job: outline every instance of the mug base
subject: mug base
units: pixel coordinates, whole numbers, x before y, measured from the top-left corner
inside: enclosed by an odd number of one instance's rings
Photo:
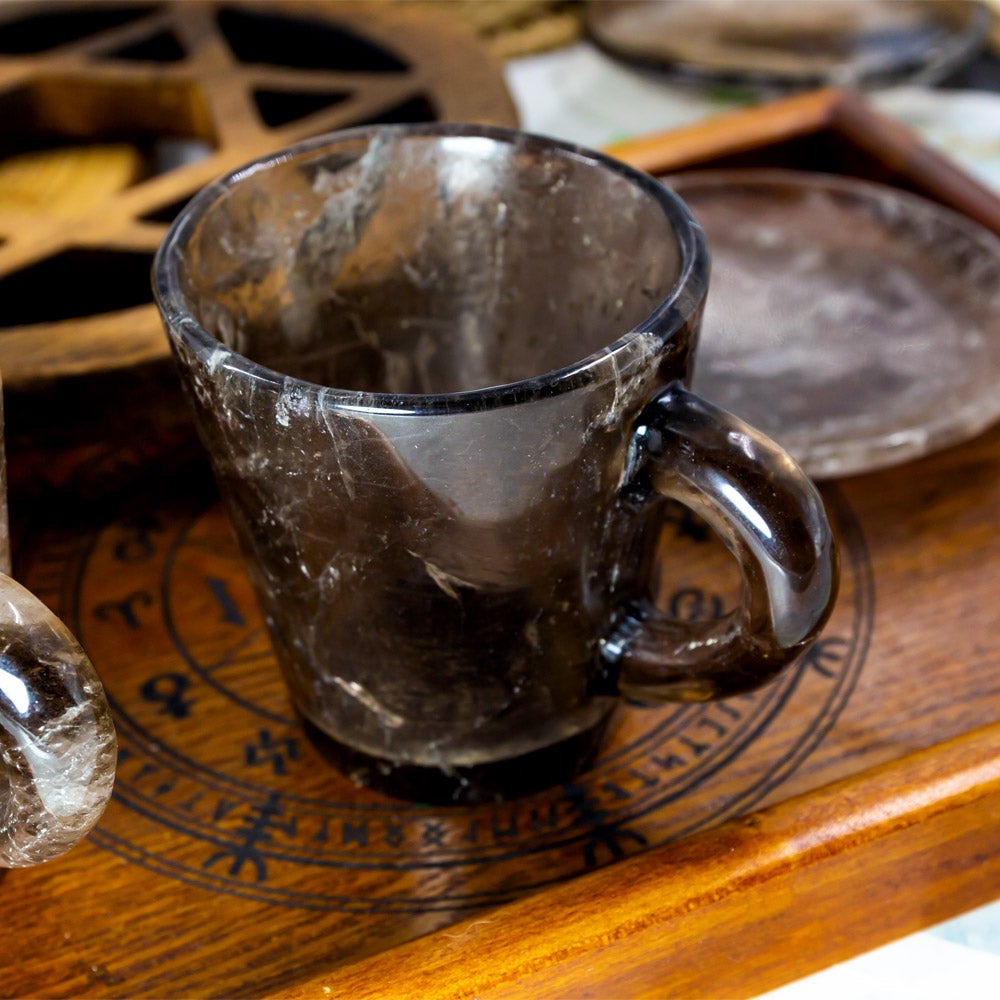
[[[559,742],[518,756],[472,766],[456,766],[448,769],[396,761],[371,755],[332,738],[303,716],[300,717],[307,736],[323,757],[357,784],[394,797],[432,805],[470,805],[505,801],[532,794],[569,781],[592,763],[602,745],[612,712],[607,713],[593,726]]]

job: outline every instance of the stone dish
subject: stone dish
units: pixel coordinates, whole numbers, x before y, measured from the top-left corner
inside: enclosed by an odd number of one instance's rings
[[[664,180],[685,200],[705,230],[713,261],[713,275],[694,382],[694,389],[772,435],[816,478],[847,476],[909,460],[975,435],[1000,417],[1000,238],[971,220],[924,198],[865,181],[796,171],[732,170],[682,173]]]
[[[585,25],[590,38],[611,55],[667,73],[673,80],[701,85],[719,84],[783,90],[832,85],[871,88],[907,83],[935,83],[973,58],[983,45],[993,17],[986,5],[968,0],[814,0],[810,3],[770,0],[593,0],[585,6]]]

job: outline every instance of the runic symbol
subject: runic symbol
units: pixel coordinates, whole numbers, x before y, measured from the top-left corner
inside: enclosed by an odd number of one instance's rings
[[[259,730],[257,743],[245,745],[245,763],[250,766],[256,766],[271,763],[274,775],[285,775],[287,772],[285,760],[298,760],[298,743],[292,736],[281,739],[274,739],[267,728]]]
[[[564,787],[565,792],[578,814],[573,826],[591,826],[591,834],[584,846],[584,858],[588,867],[595,867],[597,863],[597,850],[602,847],[608,851],[614,860],[619,860],[626,856],[622,841],[628,840],[642,848],[648,846],[648,840],[641,834],[635,831],[622,828],[618,823],[608,822],[609,812],[601,806],[599,801],[583,786],[571,784]]]
[[[844,649],[848,644],[847,639],[835,636],[818,640],[802,657],[802,667],[810,667],[825,678],[832,678],[835,674],[831,667],[841,663],[844,657]]]
[[[216,852],[203,863],[203,869],[208,869],[218,862],[227,859],[231,860],[227,874],[237,877],[247,863],[253,865],[257,882],[265,881],[267,877],[266,863],[260,847],[272,842],[272,831],[279,830],[293,837],[297,829],[295,819],[280,823],[276,818],[283,812],[277,794],[272,794],[264,805],[252,807],[242,818],[238,842],[231,848]]]
[[[136,606],[149,607],[153,606],[153,598],[147,591],[137,590],[118,601],[111,600],[103,602],[94,607],[93,613],[100,621],[111,621],[114,613],[118,614],[126,627],[133,630],[141,628],[141,623],[136,610]]]
[[[438,821],[430,821],[424,824],[423,833],[423,841],[425,845],[443,847],[444,845],[445,829],[444,824]]]
[[[185,694],[190,685],[188,678],[179,673],[163,673],[150,678],[140,688],[141,695],[147,701],[160,704],[159,714],[168,714],[178,719],[189,717],[194,702],[185,698]]]
[[[139,519],[128,527],[128,533],[114,546],[114,556],[119,562],[133,563],[138,562],[153,555],[155,551],[155,543],[152,537],[153,533],[162,531],[161,525],[155,517],[146,516]]]
[[[669,614],[675,619],[691,622],[695,621],[714,620],[721,618],[724,612],[724,605],[720,596],[716,594],[708,594],[699,587],[688,587],[676,591],[670,601]]]

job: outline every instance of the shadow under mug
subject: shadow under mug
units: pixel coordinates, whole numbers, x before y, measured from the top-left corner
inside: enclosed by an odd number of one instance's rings
[[[710,265],[701,231],[681,201],[654,179],[594,152],[514,131],[458,124],[356,128],[306,142],[246,166],[201,192],[176,220],[158,254],[153,274],[157,301],[294,704],[331,755],[354,779],[406,797],[448,802],[510,797],[567,779],[593,757],[618,694],[649,700],[697,701],[744,693],[772,678],[811,642],[830,612],[837,585],[836,555],[823,505],[811,482],[774,442],[687,390]],[[649,544],[662,520],[664,498],[677,499],[707,519],[739,560],[744,584],[740,606],[717,622],[687,623],[666,619],[648,599]]]

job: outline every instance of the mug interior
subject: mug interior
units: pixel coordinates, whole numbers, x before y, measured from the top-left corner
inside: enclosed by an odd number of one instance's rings
[[[529,136],[495,130],[447,134],[384,128],[357,131],[252,168],[229,180],[191,225],[185,245],[180,246],[179,290],[188,312],[205,331],[239,354],[283,374],[343,390],[395,394],[455,393],[518,382],[582,361],[643,323],[679,282],[685,257],[672,223],[653,187],[597,158]]]

